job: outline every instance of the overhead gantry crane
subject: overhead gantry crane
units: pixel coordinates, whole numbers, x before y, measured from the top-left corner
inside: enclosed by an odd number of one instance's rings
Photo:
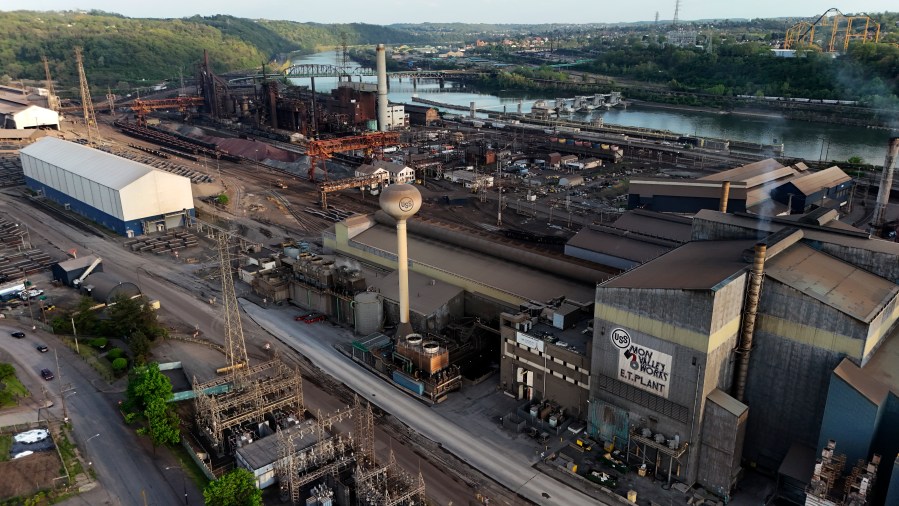
[[[318,161],[322,160],[322,171],[326,181],[328,177],[325,162],[335,153],[362,150],[369,159],[375,152],[388,146],[398,144],[400,137],[398,132],[374,132],[355,136],[310,141],[306,146],[306,153],[309,158],[309,164],[308,177],[310,181],[315,181],[315,168]]]
[[[153,110],[176,109],[182,113],[186,112],[189,108],[202,106],[205,102],[203,97],[199,96],[185,96],[172,98],[153,100],[136,99],[130,104],[130,109],[135,112],[136,118],[139,125],[145,126],[145,117]]]

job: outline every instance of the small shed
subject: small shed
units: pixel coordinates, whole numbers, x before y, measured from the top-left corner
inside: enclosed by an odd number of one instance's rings
[[[576,175],[570,176],[563,177],[559,179],[559,186],[568,187],[579,186],[584,184],[584,178],[581,176]]]
[[[68,286],[72,286],[74,280],[78,279],[98,258],[96,255],[88,255],[83,257],[66,260],[53,265],[51,269],[53,279],[62,283]],[[102,272],[102,263],[99,263],[91,272]]]

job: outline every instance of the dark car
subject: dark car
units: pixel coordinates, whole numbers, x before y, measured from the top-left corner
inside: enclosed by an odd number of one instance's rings
[[[41,375],[45,380],[49,381],[54,379],[54,376],[52,372],[48,369],[42,369],[41,371]]]
[[[36,348],[39,351],[43,353],[48,352],[48,347],[44,345],[37,345]]]
[[[300,321],[304,321],[308,318],[315,315],[315,313],[307,313],[299,315],[295,316],[295,321],[300,322]]]
[[[20,331],[16,331],[18,332],[13,332],[12,331],[11,336],[17,338],[21,338],[19,339],[26,337],[25,333]]]

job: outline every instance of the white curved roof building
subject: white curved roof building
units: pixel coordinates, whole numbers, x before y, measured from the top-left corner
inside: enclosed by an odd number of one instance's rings
[[[133,236],[160,231],[184,225],[186,216],[192,216],[194,207],[190,179],[169,173],[89,147],[55,138],[47,137],[24,148],[20,152],[26,183],[32,189],[84,216],[122,235]]]

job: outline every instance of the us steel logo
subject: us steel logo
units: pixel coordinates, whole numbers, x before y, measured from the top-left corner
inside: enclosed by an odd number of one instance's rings
[[[613,344],[617,347],[621,349],[627,349],[630,345],[630,337],[626,330],[619,328],[617,328],[612,330],[611,336],[611,340]]]
[[[399,201],[399,208],[403,211],[405,212],[411,210],[414,206],[414,200],[408,197],[405,197]]]

